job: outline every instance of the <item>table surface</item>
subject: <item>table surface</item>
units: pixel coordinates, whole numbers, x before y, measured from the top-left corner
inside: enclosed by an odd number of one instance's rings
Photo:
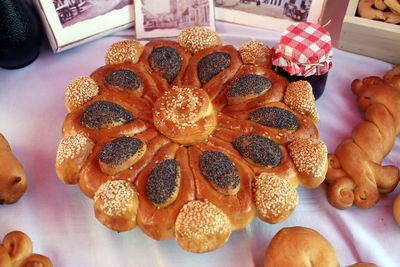
[[[48,44],[44,42],[39,58],[29,66],[16,70],[0,69],[0,131],[8,140],[14,153],[23,165],[28,181],[28,189],[20,201],[12,205],[0,206],[0,238],[10,231],[19,230],[29,235],[33,241],[34,252],[49,256],[55,266],[231,266],[263,266],[264,253],[272,237],[283,227],[304,226],[319,231],[335,248],[341,266],[349,265],[359,261],[372,262],[380,266],[397,266],[400,261],[400,229],[393,218],[392,207],[394,199],[400,192],[398,187],[390,194],[381,196],[380,202],[368,211],[353,207],[347,210],[337,210],[326,201],[326,184],[314,189],[299,188],[299,204],[290,218],[283,223],[272,225],[263,222],[257,218],[243,230],[233,232],[226,245],[215,251],[205,254],[193,254],[183,251],[174,240],[154,241],[141,232],[139,228],[123,233],[113,232],[98,222],[94,216],[92,200],[83,195],[77,185],[66,185],[57,177],[54,166],[58,144],[62,137],[60,130],[66,114],[64,95],[67,84],[79,76],[86,76],[104,64],[104,55],[108,47],[116,41],[133,38],[133,29],[128,29],[58,54],[53,54]],[[354,79],[374,75],[381,76],[392,67],[388,63],[334,49],[333,67],[330,71],[325,93],[316,101],[321,120],[318,126],[321,139],[325,141],[329,152],[333,153],[337,145],[345,138],[349,137],[354,126],[364,118],[357,106],[355,96],[351,93],[350,84]],[[239,48],[241,43],[250,39],[261,40],[271,47],[279,38],[281,33],[218,22],[217,29],[224,44],[232,44]],[[394,147],[383,163],[400,166],[400,143],[398,137]]]

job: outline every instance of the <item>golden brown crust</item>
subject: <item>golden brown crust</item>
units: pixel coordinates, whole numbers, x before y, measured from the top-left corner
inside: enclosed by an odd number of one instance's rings
[[[223,88],[224,84],[231,79],[236,72],[242,64],[240,57],[236,49],[231,45],[226,45],[224,46],[219,46],[201,51],[195,54],[191,57],[184,77],[183,84],[185,84],[202,88],[206,91],[212,101],[218,95]],[[204,83],[200,82],[198,67],[200,61],[205,57],[215,53],[225,53],[229,55],[230,65],[226,68],[225,68],[212,77],[208,82]]]
[[[22,197],[26,190],[27,186],[27,181],[24,170],[22,165],[14,155],[6,138],[0,133],[0,161],[2,166],[0,169],[0,204],[11,204],[15,203]]]
[[[146,70],[142,64],[122,63],[120,64],[107,65],[100,67],[91,73],[90,77],[96,82],[99,88],[99,94],[112,94],[129,102],[134,105],[139,109],[145,111],[151,109],[152,105],[161,94],[156,82],[155,82],[153,78]],[[124,77],[120,73],[120,77],[116,77],[113,84],[112,74],[117,74],[122,70],[127,71],[131,76],[126,78],[130,79],[130,83],[125,84],[120,82]],[[135,78],[135,74],[139,76],[140,80],[135,83],[131,80]],[[139,84],[138,88],[129,88],[135,84]],[[118,87],[118,82],[122,83]]]
[[[313,121],[316,126],[319,122],[320,118],[316,107],[315,98],[312,92],[312,87],[308,82],[304,80],[299,80],[301,81],[291,82],[287,87],[285,93],[284,99],[284,103],[290,107],[290,108],[307,117]]]
[[[255,178],[254,196],[257,209],[257,216],[262,220],[268,223],[273,224],[279,223],[287,219],[292,214],[298,203],[298,193],[294,186],[290,184],[288,180],[271,173],[263,172]]]
[[[104,136],[110,137],[114,136],[133,135],[151,127],[148,122],[152,122],[152,117],[151,110],[146,112],[138,109],[133,105],[115,96],[109,95],[99,95],[99,96],[86,103],[72,112],[67,114],[62,127],[63,136],[81,133],[97,143],[96,142],[104,138]],[[134,119],[124,124],[117,120],[118,126],[113,126],[109,124],[104,124],[102,128],[98,129],[91,129],[82,125],[80,121],[82,114],[89,106],[93,106],[92,104],[98,103],[101,102],[109,102],[118,105],[120,109],[129,112]]]
[[[145,168],[136,179],[135,184],[139,194],[139,207],[137,219],[138,225],[145,234],[156,240],[164,240],[174,237],[175,231],[175,222],[179,212],[185,203],[195,199],[195,187],[192,172],[189,167],[189,161],[186,148],[177,146],[177,144],[169,143],[160,149],[150,163]],[[179,164],[181,172],[181,179],[179,191],[179,194],[173,203],[164,208],[159,208],[150,201],[146,191],[146,185],[151,171],[161,162],[167,159],[175,159]]]
[[[92,78],[84,76],[80,76],[69,83],[66,89],[65,98],[65,105],[68,112],[70,112],[81,106],[88,101],[99,94],[99,88],[96,82]]]
[[[275,266],[299,266],[304,267],[312,265],[314,266],[335,267],[339,267],[339,263],[334,249],[330,243],[320,234],[316,231],[305,227],[287,227],[280,230],[273,238],[269,244],[265,254],[264,263],[264,267]]]
[[[7,234],[3,239],[3,244],[0,244],[0,265],[3,267],[25,267],[36,266],[51,267],[53,266],[51,261],[48,257],[38,254],[32,253],[33,248],[31,239],[24,233],[20,231],[12,231]]]
[[[396,222],[400,225],[400,193],[396,198],[393,205],[393,215]]]
[[[60,141],[57,152],[56,163],[56,172],[59,178],[66,184],[74,184],[78,183],[80,172],[84,163],[85,163],[88,157],[92,152],[94,145],[93,141],[81,134],[75,134],[66,136]]]
[[[108,49],[105,55],[105,62],[108,66],[108,64],[118,64],[128,62],[133,63],[137,63],[143,51],[144,47],[139,41],[135,40],[123,40],[125,41],[120,41],[112,44]]]
[[[153,121],[156,128],[163,134],[179,144],[188,145],[198,143],[204,141],[212,131],[213,131],[217,124],[216,117],[212,104],[208,96],[204,90],[194,87],[180,87],[174,86],[156,101],[153,111]]]
[[[98,88],[98,93],[79,104],[66,117],[62,128],[64,137],[79,135],[91,140],[91,144],[78,147],[69,169],[75,175],[60,179],[79,184],[81,191],[90,198],[94,198],[95,216],[107,227],[116,231],[127,231],[138,225],[145,234],[157,241],[175,237],[183,249],[199,253],[213,250],[223,245],[229,237],[231,231],[245,228],[257,215],[255,193],[257,200],[259,218],[271,223],[277,223],[288,218],[293,211],[297,194],[296,187],[300,184],[308,186],[311,179],[288,148],[298,138],[319,138],[314,110],[307,105],[314,99],[303,99],[293,94],[287,93],[291,108],[283,103],[288,80],[270,68],[269,47],[253,41],[241,46],[241,54],[231,45],[222,46],[217,34],[195,27],[179,35],[181,43],[165,40],[155,40],[147,43],[137,63],[125,62],[114,62],[98,68],[90,76]],[[190,213],[192,200],[195,211],[193,217],[198,217],[204,205],[213,218],[202,221],[200,226],[186,217],[183,207],[186,203]],[[271,191],[275,191],[284,199],[289,191],[294,195],[283,205],[286,211],[270,208]],[[255,192],[255,175],[262,177],[280,177],[277,183],[260,179]],[[138,201],[129,195],[120,196],[121,192],[129,191],[131,184],[137,189]],[[112,183],[118,183],[121,190],[101,190]],[[190,223],[204,228],[192,229]],[[215,224],[221,224],[222,228],[214,229]],[[191,34],[197,35],[191,40],[187,40]],[[118,60],[125,56],[115,55]],[[117,198],[126,201],[121,203]],[[250,85],[254,81],[257,86]]]
[[[111,180],[102,184],[96,192],[94,196],[94,212],[97,219],[104,225],[112,230],[120,232],[131,230],[136,227],[136,217],[139,203],[138,194],[132,183],[124,180]]]
[[[356,263],[351,265],[345,266],[348,267],[379,267],[375,264],[371,263],[359,262],[360,263]]]
[[[239,53],[244,64],[263,66],[263,67],[272,68],[272,50],[265,44],[260,41],[252,40],[251,40],[242,44],[239,48]]]
[[[8,251],[1,243],[0,246],[0,266],[7,267],[12,267],[12,262],[10,257],[8,253]]]
[[[15,266],[20,267],[30,267],[34,266],[47,267],[52,267],[53,265],[50,259],[46,256],[38,254],[33,253],[27,257],[18,265]]]
[[[385,81],[379,78],[374,76],[367,77],[362,80],[357,79],[352,82],[352,92],[357,95],[357,103],[361,110],[365,112],[365,120],[356,125],[352,132],[352,138],[344,140],[336,149],[335,153],[330,156],[329,167],[326,180],[330,185],[328,192],[328,201],[335,207],[341,209],[349,208],[354,203],[358,208],[367,209],[372,207],[379,201],[380,193],[387,193],[392,192],[398,183],[400,178],[399,169],[395,166],[381,166],[383,160],[393,147],[395,139],[400,133],[400,88],[390,82],[397,78],[396,68],[387,74]]]
[[[297,171],[300,185],[307,188],[316,188],[324,181],[328,167],[327,150],[326,144],[320,139],[314,138],[295,138],[288,146],[289,152]]]
[[[186,203],[180,211],[176,221],[175,229],[176,228],[175,237],[180,247],[187,251],[195,253],[205,253],[216,249],[224,245],[228,239],[231,232],[229,219],[220,209],[208,201],[195,200]]]
[[[149,60],[154,49],[159,48],[165,46],[175,49],[178,53],[182,61],[182,65],[179,71],[174,79],[169,83],[172,85],[182,85],[182,81],[188,65],[190,60],[191,54],[188,52],[175,41],[167,40],[153,40],[145,44],[143,53],[140,58],[139,62],[144,65],[147,71],[153,78],[156,82],[162,95],[168,87],[168,83],[166,79],[162,77],[162,73],[158,72],[157,70],[153,70],[150,65]]]
[[[181,31],[177,39],[179,45],[183,47],[187,51],[194,54],[200,51],[222,45],[221,40],[217,33],[209,29],[202,27],[196,26],[192,26],[194,27],[187,28]]]
[[[249,65],[243,65],[232,78],[229,83],[226,84],[221,92],[213,102],[216,109],[228,114],[232,111],[241,111],[246,110],[260,106],[270,103],[277,102],[282,102],[286,87],[288,83],[287,79],[282,76],[272,69],[259,66]],[[271,88],[265,92],[257,96],[254,96],[243,98],[238,102],[235,102],[227,106],[228,99],[227,94],[230,84],[238,78],[247,74],[253,74],[260,75],[268,79],[271,83]]]
[[[386,4],[391,10],[391,11],[397,15],[400,15],[400,3],[396,0],[384,0],[384,4]]]
[[[230,129],[240,128],[243,133],[262,135],[272,139],[279,144],[286,144],[296,138],[319,138],[319,133],[317,128],[313,121],[306,117],[296,112],[281,102],[275,102],[273,103],[267,104],[243,111],[232,111],[227,113],[230,117],[220,113],[218,115],[218,120],[219,126]],[[278,118],[269,125],[268,124],[249,119],[250,114],[259,109],[263,109],[264,108],[277,108],[286,110],[292,114],[297,118],[299,124],[297,129],[285,129],[282,121],[287,118],[287,114],[283,114],[285,118]],[[275,121],[277,125],[274,125]]]
[[[240,157],[236,151],[226,146],[224,147],[219,146],[218,141],[210,138],[206,144],[200,144],[193,147],[189,148],[190,166],[193,171],[196,184],[196,199],[203,200],[208,200],[224,212],[228,217],[230,221],[232,230],[240,230],[247,226],[255,217],[255,205],[253,200],[252,185],[254,178],[254,174],[244,161],[240,159]],[[201,171],[200,160],[203,151],[212,151],[217,149],[225,154],[234,164],[240,178],[240,188],[236,195],[223,195],[215,189]]]
[[[79,179],[79,186],[83,193],[90,198],[93,198],[100,185],[109,180],[124,180],[132,182],[136,179],[137,176],[150,161],[159,148],[168,143],[168,139],[162,136],[153,128],[132,136],[141,140],[146,144],[147,148],[146,152],[137,163],[115,175],[110,176],[102,172],[99,163],[99,155],[103,147],[110,141],[114,139],[113,137],[102,139],[104,140],[98,142],[82,168]]]
[[[12,231],[5,235],[3,239],[3,245],[6,249],[13,263],[18,262],[22,260],[26,257],[31,254],[33,249],[31,239],[24,233],[20,231]]]

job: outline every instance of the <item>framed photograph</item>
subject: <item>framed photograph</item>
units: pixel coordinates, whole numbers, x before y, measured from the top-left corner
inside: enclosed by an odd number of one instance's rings
[[[305,21],[319,24],[321,21],[325,5],[327,0],[215,0],[215,11],[217,20],[225,21],[239,24],[283,32],[287,27],[296,22],[300,22]]]
[[[215,21],[214,0],[170,0],[166,1],[154,0],[134,0],[135,12],[135,25],[136,37],[137,39],[171,37],[178,36],[182,29],[193,26],[200,26],[208,28],[215,31]]]
[[[133,0],[114,0],[116,1],[103,0],[33,0],[34,3],[40,15],[48,38],[54,52],[59,52],[73,47],[83,43],[100,37],[115,31],[134,25],[134,5]]]

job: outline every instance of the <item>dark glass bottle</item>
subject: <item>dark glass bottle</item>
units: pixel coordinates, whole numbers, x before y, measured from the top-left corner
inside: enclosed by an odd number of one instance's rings
[[[305,77],[303,76],[292,75],[282,68],[280,67],[276,67],[277,72],[288,79],[289,83],[290,82],[301,80],[305,80],[309,82],[312,87],[315,99],[317,99],[323,94],[325,87],[328,75],[328,72],[325,73],[320,75],[314,75]]]
[[[0,0],[0,67],[11,69],[21,68],[33,62],[37,57],[39,55],[41,43],[43,38],[43,29],[40,21],[32,7],[24,0]]]

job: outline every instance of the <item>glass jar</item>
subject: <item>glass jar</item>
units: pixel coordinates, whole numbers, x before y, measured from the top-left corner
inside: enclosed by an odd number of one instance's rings
[[[278,72],[289,80],[289,82],[301,80],[307,80],[312,86],[315,99],[318,99],[324,92],[327,79],[328,73],[332,65],[332,54],[331,38],[329,32],[319,25],[307,22],[299,22],[291,25],[284,31],[279,42],[273,48],[272,63]]]

